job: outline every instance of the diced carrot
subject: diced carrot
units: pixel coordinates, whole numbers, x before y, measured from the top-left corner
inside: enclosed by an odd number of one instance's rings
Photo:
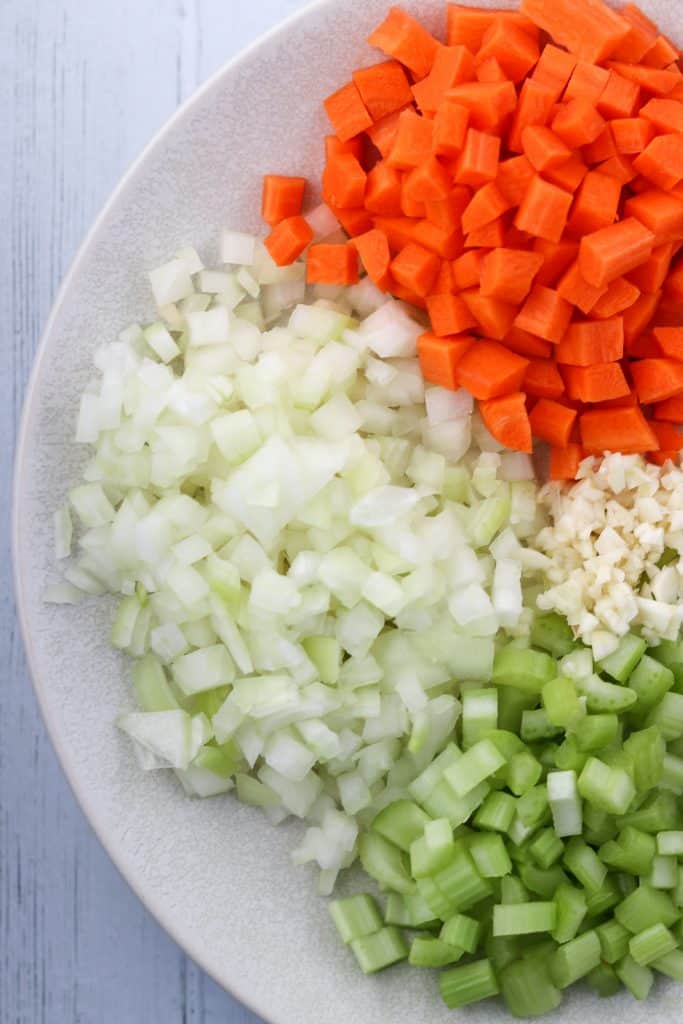
[[[477,63],[476,72],[476,81],[488,83],[505,81],[507,77],[498,60],[494,57],[489,57]]]
[[[427,219],[436,226],[448,230],[452,230],[460,227],[462,215],[469,204],[472,193],[466,186],[459,186],[452,189],[447,198],[441,201],[425,203]]]
[[[464,145],[470,116],[469,108],[454,101],[446,101],[439,108],[434,119],[433,136],[434,151],[437,155],[453,158],[458,157]]]
[[[392,262],[390,267],[393,278],[401,285],[418,295],[424,297],[429,294],[439,271],[440,265],[439,256],[414,243],[410,243],[402,249]]]
[[[429,73],[439,47],[438,41],[415,19],[399,7],[392,7],[386,19],[368,38],[368,43],[395,59],[408,68],[419,78],[423,78]]]
[[[393,297],[418,308],[423,309],[426,313],[426,300],[424,296],[418,295],[398,282],[394,279],[391,286],[391,293]]]
[[[567,226],[568,234],[578,238],[612,224],[616,220],[621,196],[621,186],[618,181],[597,171],[592,171],[587,174],[578,190]]]
[[[635,218],[654,234],[656,247],[677,242],[683,238],[683,202],[673,195],[661,190],[656,189],[643,192],[628,199],[625,204],[625,216]]]
[[[631,217],[618,223],[602,229],[584,237],[580,243],[579,264],[582,275],[588,283],[598,287],[609,284],[618,277],[623,276],[650,258],[655,242],[655,236],[638,221]]]
[[[478,187],[494,180],[497,175],[501,142],[499,138],[470,128],[467,133],[465,145],[456,165],[455,178],[456,183]]]
[[[654,45],[643,57],[643,64],[652,67],[663,69],[676,62],[679,58],[679,52],[666,37],[659,35]]]
[[[678,424],[683,424],[683,395],[679,395],[668,399],[655,405],[654,414],[656,419],[662,421],[666,421]]]
[[[531,80],[547,87],[554,93],[555,101],[562,95],[568,83],[577,64],[577,58],[572,54],[549,43],[543,49],[536,67],[533,72]]]
[[[552,121],[552,129],[570,148],[576,149],[594,142],[604,130],[606,122],[593,104],[582,98],[576,98],[561,106]]]
[[[273,227],[271,234],[263,241],[275,263],[279,266],[286,266],[291,264],[301,255],[308,244],[313,240],[314,234],[309,224],[303,217],[296,215],[281,221]]]
[[[593,403],[594,408],[599,410],[610,409],[638,408],[640,404],[637,395],[633,390],[627,394],[616,398]]]
[[[490,83],[474,82],[461,84],[449,90],[446,94],[446,100],[467,107],[470,112],[470,125],[481,131],[495,131],[500,134],[501,126],[505,120],[515,109],[517,102],[516,92],[512,82],[506,81],[501,83]]]
[[[383,232],[377,229],[372,230],[356,237],[351,243],[357,249],[362,265],[370,278],[382,291],[389,291],[391,284],[391,279],[389,271],[391,260],[391,254],[387,237]]]
[[[372,125],[372,120],[362,101],[360,94],[354,82],[350,82],[324,101],[326,112],[336,134],[342,141],[346,141],[366,130]]]
[[[680,75],[668,70],[660,70],[641,65],[637,65],[616,61],[607,61],[607,67],[639,85],[644,91],[657,96],[668,96],[680,82]]]
[[[683,364],[674,359],[664,358],[646,358],[631,363],[631,371],[640,402],[645,405],[663,401],[667,399],[683,393]]]
[[[522,81],[535,66],[539,58],[539,49],[535,39],[515,24],[500,18],[496,18],[484,36],[478,54],[479,61],[492,57],[496,58],[510,81],[517,83]]]
[[[683,180],[683,134],[668,134],[654,138],[634,161],[634,167],[638,173],[643,175],[661,189],[672,189]]]
[[[535,336],[513,325],[503,339],[507,348],[516,353],[534,360],[547,361],[551,355],[553,347],[551,343]]]
[[[565,144],[552,130],[545,126],[528,125],[522,132],[522,143],[525,154],[535,169],[540,173],[561,165],[565,163],[571,158],[572,152]]]
[[[515,320],[515,326],[557,345],[562,339],[569,325],[572,314],[572,306],[555,291],[544,286],[536,284]]]
[[[450,294],[435,294],[427,297],[427,307],[433,332],[439,337],[461,334],[476,326],[476,322],[467,305],[461,297]]]
[[[663,467],[667,461],[677,462],[679,453],[683,447],[683,436],[671,422],[651,422],[651,427],[658,441],[661,451],[648,453],[648,460]]]
[[[526,232],[522,231],[512,224],[506,231],[503,245],[505,248],[526,251],[533,251],[534,238]]]
[[[357,283],[359,279],[358,266],[358,255],[352,245],[341,245],[317,244],[309,247],[307,259],[307,281],[312,284],[317,283],[339,285],[348,285]]]
[[[630,281],[625,278],[617,278],[608,288],[604,295],[597,301],[590,312],[592,316],[602,320],[607,320],[623,312],[633,305],[640,295],[640,290]]]
[[[398,115],[396,136],[391,150],[386,158],[391,167],[409,170],[420,165],[431,155],[433,144],[433,122],[426,118],[420,117],[415,111],[408,109]]]
[[[668,276],[665,286],[665,294],[667,299],[679,302],[683,302],[683,262],[679,262]]]
[[[490,249],[503,246],[505,242],[507,223],[504,217],[498,219],[471,232],[465,237],[464,248],[480,248]]]
[[[328,134],[324,140],[325,156],[326,160],[336,157],[343,154],[349,154],[353,156],[360,162],[363,160],[364,152],[364,139],[363,135],[358,135],[346,141],[341,141],[336,135]]]
[[[610,126],[616,149],[618,153],[626,155],[640,154],[645,148],[653,137],[654,129],[651,123],[639,117],[617,118],[611,121]]]
[[[478,285],[481,278],[483,261],[486,253],[478,251],[466,252],[466,253],[453,262],[452,267],[454,284],[457,290],[464,291]]]
[[[655,314],[662,293],[656,293],[652,295],[642,294],[632,306],[623,313],[625,346],[628,355],[636,355],[632,347],[650,324]]]
[[[588,164],[597,164],[609,159],[616,154],[616,147],[609,123],[595,142],[582,148],[583,157]]]
[[[550,242],[544,239],[536,239],[533,247],[535,251],[543,256],[544,262],[536,277],[536,283],[548,286],[555,285],[567,269],[578,257],[579,246],[578,242],[566,239],[555,242]]]
[[[415,226],[413,230],[413,242],[436,254],[445,260],[452,260],[458,257],[463,251],[463,236],[460,229],[444,229],[436,226],[426,219],[421,219]]]
[[[654,336],[663,355],[683,363],[683,327],[656,327],[653,332]]]
[[[545,177],[550,183],[555,185],[567,192],[574,193],[578,188],[588,172],[588,168],[582,159],[579,153],[575,153],[567,162],[557,167],[550,169],[545,172]]]
[[[628,4],[620,9],[621,16],[630,23],[630,29],[628,34],[613,55],[619,60],[639,63],[656,42],[657,32],[656,26],[644,15],[636,5]]]
[[[679,101],[670,99],[652,99],[640,109],[639,116],[651,122],[658,132],[673,133],[683,133],[683,103]]]
[[[533,450],[532,436],[530,422],[526,407],[525,395],[521,392],[516,392],[481,402],[479,408],[482,419],[489,432],[499,443],[512,450],[531,454]]]
[[[374,122],[404,107],[412,102],[412,94],[410,84],[401,64],[394,60],[390,60],[369,67],[356,70],[352,76],[366,110]]]
[[[401,178],[399,172],[384,161],[380,161],[368,172],[364,205],[368,212],[390,216],[397,216],[401,214]]]
[[[446,199],[452,187],[451,177],[446,168],[435,156],[431,155],[426,160],[408,174],[404,183],[405,196],[416,202],[423,203],[429,201],[437,201]]]
[[[347,234],[352,237],[362,234],[370,230],[373,226],[372,217],[364,207],[358,208],[347,208],[331,207],[332,211]]]
[[[550,117],[557,97],[554,88],[534,79],[527,79],[522,86],[518,103],[515,110],[509,135],[508,144],[510,151],[519,153],[523,152],[522,133],[526,127],[534,125],[545,125]]]
[[[262,205],[262,218],[269,226],[273,227],[288,218],[298,216],[301,212],[306,184],[306,179],[299,177],[289,177],[269,174],[264,176],[263,182]]]
[[[583,98],[596,107],[609,82],[610,72],[590,62],[584,61],[579,61],[574,69],[563,96],[565,102],[577,98]]]
[[[534,406],[529,416],[530,426],[534,436],[556,447],[564,448],[570,441],[573,426],[577,418],[577,412],[566,406],[547,398],[541,398]]]
[[[413,87],[413,93],[420,109],[426,113],[435,113],[443,102],[447,91],[462,83],[472,81],[475,76],[475,61],[471,53],[463,46],[442,47],[437,50],[432,67],[428,75]]]
[[[457,365],[464,354],[475,342],[473,337],[468,336],[445,338],[439,338],[431,332],[427,332],[418,339],[418,356],[423,376],[429,382],[451,390],[457,390],[459,386],[457,379]]]
[[[580,322],[571,325],[556,349],[556,360],[560,363],[586,367],[594,364],[615,362],[623,357],[624,341],[623,320],[619,316],[605,320]]]
[[[462,293],[462,297],[476,320],[483,335],[501,342],[508,334],[513,324],[517,309],[513,304],[482,295],[479,289],[471,289]]]
[[[562,372],[569,398],[588,404],[622,397],[629,394],[630,389],[619,362],[607,362],[605,363],[595,363],[589,366],[563,365]]]
[[[521,303],[529,293],[534,279],[543,263],[543,257],[537,253],[504,248],[499,248],[491,252],[485,257],[482,265],[481,294],[510,303]]]
[[[421,220],[426,218],[426,204],[412,196],[408,187],[409,173],[402,174],[401,189],[401,211],[404,216],[412,219]]]
[[[615,177],[622,185],[626,185],[636,177],[636,173],[633,168],[632,163],[627,157],[618,154],[602,163],[596,168],[606,175]]]
[[[404,111],[398,111],[387,116],[376,122],[367,130],[367,134],[372,144],[379,152],[384,159],[388,157],[393,148],[398,134],[400,117]]]
[[[668,243],[660,246],[654,250],[649,260],[628,275],[628,281],[634,285],[641,293],[653,294],[661,290],[667,278],[673,256],[674,248],[673,243]]]
[[[519,206],[535,176],[535,171],[525,155],[504,160],[499,164],[496,182],[499,189],[512,206]]]
[[[501,217],[512,205],[502,194],[494,181],[485,185],[476,192],[462,216],[462,230],[467,234],[487,225]]]
[[[551,448],[550,459],[550,468],[549,472],[550,480],[559,482],[576,479],[583,456],[583,451],[580,444],[571,443],[563,448]]]
[[[514,392],[520,389],[528,363],[526,359],[508,351],[505,347],[494,341],[484,339],[477,342],[467,350],[459,363],[457,375],[460,386],[466,388],[478,401],[484,401]]]
[[[594,306],[605,293],[607,289],[606,285],[599,288],[589,284],[583,277],[577,260],[567,268],[557,284],[558,294],[569,303],[585,314],[590,313]]]
[[[447,39],[449,45],[464,45],[474,54],[478,53],[485,35],[495,20],[501,19],[506,23],[512,24],[522,28],[534,38],[538,37],[538,31],[531,21],[517,11],[487,10],[450,3],[447,12]]]
[[[600,0],[551,0],[522,0],[521,11],[558,43],[582,59],[592,63],[598,63],[613,54],[629,33],[629,23]]]
[[[344,209],[355,209],[363,206],[364,202],[367,176],[361,165],[355,157],[350,154],[342,154],[328,160],[322,175],[322,187],[324,200],[332,207]]]
[[[636,83],[629,80],[620,75],[615,71],[610,71],[609,79],[605,88],[597,102],[597,109],[605,118],[625,118],[633,116],[637,110],[640,97],[640,88]]]
[[[448,260],[443,260],[439,272],[433,286],[433,294],[439,295],[451,293],[455,291],[455,286],[453,276],[452,265]]]
[[[550,359],[532,359],[529,364],[524,377],[522,388],[529,395],[537,398],[554,399],[562,397],[564,393],[564,383],[555,362]]]
[[[558,243],[563,234],[572,202],[572,195],[537,176],[532,180],[520,205],[515,221],[516,226],[534,236]]]

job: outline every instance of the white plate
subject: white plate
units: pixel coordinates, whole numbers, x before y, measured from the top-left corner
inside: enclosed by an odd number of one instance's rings
[[[362,41],[385,14],[390,0],[322,0],[286,23],[225,68],[173,118],[124,179],[88,237],[62,289],[44,335],[29,388],[17,458],[14,541],[17,598],[31,670],[47,727],[74,791],[109,854],[143,902],[184,949],[217,980],[257,1012],[277,1024],[340,1024],[351,1018],[359,1024],[413,1024],[426,1016],[434,1024],[455,1019],[441,1004],[432,971],[396,969],[370,981],[362,977],[332,929],[324,900],[315,897],[310,875],[289,863],[298,827],[271,828],[259,814],[229,798],[200,802],[186,800],[172,777],[138,772],[128,744],[111,723],[128,701],[128,666],[106,643],[112,607],[99,600],[77,609],[43,605],[42,589],[53,568],[52,513],[77,475],[85,455],[71,444],[79,393],[90,374],[92,351],[132,321],[152,314],[146,272],[188,242],[198,245],[208,261],[216,258],[218,231],[224,225],[259,231],[259,185],[263,172],[301,173],[318,180],[324,129],[322,99],[346,81],[354,67],[377,59]],[[602,1024],[680,1020],[681,987],[659,985],[655,999],[642,1006],[626,996],[599,1004],[586,993],[571,994],[561,1012],[562,1022],[599,1014]],[[433,29],[443,34],[446,4],[440,0],[404,3]],[[670,34],[676,32],[678,0],[643,4]],[[466,1017],[477,1024],[509,1020],[499,1004],[474,1007]]]

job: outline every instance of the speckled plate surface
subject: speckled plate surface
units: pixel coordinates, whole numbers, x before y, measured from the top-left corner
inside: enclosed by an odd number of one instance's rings
[[[372,980],[364,979],[340,944],[307,872],[290,864],[289,854],[299,830],[295,824],[275,830],[257,812],[241,806],[231,797],[203,802],[187,800],[171,776],[138,772],[128,744],[111,723],[128,701],[128,666],[106,646],[111,607],[100,600],[75,609],[43,605],[42,589],[53,568],[52,514],[75,479],[85,455],[71,444],[79,393],[90,374],[93,349],[130,323],[152,314],[146,272],[186,243],[196,244],[208,262],[216,259],[217,239],[222,225],[258,231],[260,178],[265,171],[305,173],[314,181],[320,172],[323,98],[346,80],[353,67],[374,61],[363,39],[386,12],[389,0],[320,0],[282,26],[223,69],[169,123],[126,176],[89,235],[63,287],[46,330],[32,376],[18,450],[15,489],[14,548],[17,598],[31,669],[44,717],[65,771],[82,806],[108,852],[142,901],[186,951],[220,983],[274,1024],[411,1024],[426,1017],[434,1024],[454,1020],[439,1000],[433,973],[398,968]],[[600,1019],[601,1024],[640,1024],[682,1020],[683,987],[661,985],[654,999],[641,1006],[627,996],[599,1004],[586,992],[573,993],[555,1017],[563,1022]],[[644,0],[643,7],[681,44],[680,0]],[[446,9],[444,0],[404,0],[404,4],[442,36]],[[472,1009],[466,1016],[474,1024],[491,1024],[508,1019],[502,1007],[495,1003]],[[504,0],[483,6],[513,6]]]

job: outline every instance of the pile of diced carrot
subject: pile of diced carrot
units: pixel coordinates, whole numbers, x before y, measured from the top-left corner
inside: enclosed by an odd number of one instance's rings
[[[522,0],[520,12],[486,10],[449,4],[446,46],[398,6],[368,39],[390,59],[360,71],[324,104],[335,134],[327,137],[322,194],[351,240],[343,244],[317,244],[302,211],[305,180],[267,176],[262,210],[273,231],[266,242],[275,261],[285,266],[307,250],[308,281],[344,285],[358,281],[359,262],[378,287],[427,311],[432,327],[418,343],[424,378],[449,389],[466,388],[475,396],[489,431],[506,447],[530,453],[533,436],[551,445],[551,477],[573,479],[583,456],[607,451],[644,452],[661,464],[683,447],[676,424],[683,424],[683,260],[675,262],[683,243],[683,77],[680,51],[631,3],[617,12],[599,0]]]

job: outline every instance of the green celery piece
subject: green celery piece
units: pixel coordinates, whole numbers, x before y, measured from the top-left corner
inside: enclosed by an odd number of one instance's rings
[[[544,742],[539,740],[540,746],[537,743],[534,753],[545,772],[552,770],[556,767],[555,762],[557,751],[559,748],[559,740],[561,733],[555,740],[551,740]]]
[[[342,653],[341,647],[337,638],[326,636],[312,636],[303,640],[302,645],[306,653],[317,669],[320,680],[324,684],[332,686],[337,684],[341,667]]]
[[[616,881],[623,898],[631,894],[638,886],[638,879],[635,877],[627,873],[622,872],[617,875]]]
[[[483,878],[501,878],[512,873],[512,864],[502,838],[498,833],[483,833],[472,837],[469,843],[469,852],[474,862],[478,872]]]
[[[657,855],[653,858],[650,872],[646,879],[653,888],[665,890],[674,890],[678,884],[679,874],[678,862],[675,856],[667,856]]]
[[[630,825],[649,833],[655,833],[669,829],[675,829],[680,823],[680,816],[676,799],[673,793],[667,792],[658,792],[650,795],[642,806],[627,814],[617,818],[617,825],[621,828]]]
[[[605,880],[607,869],[593,849],[586,844],[579,836],[570,839],[566,845],[563,860],[563,864],[575,877],[589,893],[600,889]]]
[[[491,883],[480,875],[472,858],[464,846],[456,847],[454,856],[450,864],[444,869],[435,875],[432,880],[438,888],[455,906],[457,912],[466,911],[491,894],[493,890]]]
[[[381,835],[405,852],[409,851],[412,843],[422,835],[425,827],[431,819],[417,804],[407,800],[401,800],[389,805],[380,812],[373,821],[372,828]]]
[[[548,654],[530,649],[522,649],[508,645],[495,656],[492,677],[492,682],[499,686],[510,686],[531,694],[540,694],[543,686],[557,675],[556,663]]]
[[[364,893],[344,899],[336,900],[329,904],[329,912],[344,943],[348,944],[353,940],[365,937],[379,932],[383,926],[382,918],[376,903],[372,896]]]
[[[679,796],[683,795],[683,758],[667,753],[663,757],[663,764],[662,777],[660,781],[661,788],[667,789]]]
[[[651,709],[644,723],[645,727],[656,725],[660,730],[662,735],[667,742],[683,737],[683,694],[669,691],[665,694],[660,702]]]
[[[443,922],[458,912],[458,906],[456,902],[441,891],[432,878],[425,878],[417,880],[417,891],[420,898],[429,909],[435,920]]]
[[[579,748],[578,736],[571,734],[566,736],[565,740],[558,747],[555,756],[555,766],[561,770],[572,770],[579,774],[583,769],[588,758],[588,753],[582,752]],[[588,716],[583,720],[582,725],[589,720],[590,717],[598,717],[596,716]]]
[[[557,889],[554,895],[557,913],[555,929],[551,933],[554,940],[558,943],[562,944],[574,938],[586,916],[587,910],[586,894],[580,889],[568,884],[562,884]]]
[[[672,755],[683,758],[683,737],[670,741],[667,745],[667,751]]]
[[[565,989],[591,972],[600,963],[601,951],[600,943],[596,930],[589,930],[560,946],[554,954],[550,963],[550,973],[554,983],[560,989]]]
[[[579,694],[586,697],[588,712],[593,713],[622,713],[634,705],[637,699],[635,691],[625,686],[608,682],[596,674],[576,681],[576,686]]]
[[[172,691],[161,663],[155,655],[148,653],[138,660],[134,665],[132,673],[134,690],[137,704],[141,711],[152,712],[174,710],[180,707],[179,703]]]
[[[566,620],[556,613],[550,613],[536,616],[532,625],[530,636],[531,645],[549,653],[554,659],[559,659],[569,654],[580,646],[576,643],[571,629]]]
[[[550,723],[563,729],[575,727],[586,714],[580,701],[573,681],[563,676],[559,676],[544,685],[542,691],[543,706]]]
[[[655,648],[651,648],[649,652],[650,656],[671,670],[677,684],[683,681],[683,641],[668,641],[664,640]]]
[[[679,830],[669,830],[658,833],[656,840],[658,854],[664,856],[683,857],[683,829]]]
[[[538,708],[532,710],[524,711],[522,715],[521,734],[522,738],[525,742],[530,743],[545,739],[550,739],[561,734],[563,730],[561,726],[555,725],[549,718],[545,708]]]
[[[474,954],[479,946],[483,932],[482,923],[473,918],[462,914],[457,914],[444,923],[439,936],[441,940],[452,946],[459,947],[468,953]]]
[[[530,751],[526,750],[511,756],[507,766],[507,786],[517,796],[522,796],[537,784],[543,773],[543,767]]]
[[[503,998],[508,1009],[516,1018],[527,1018],[541,1016],[558,1008],[562,1001],[562,993],[553,983],[546,967],[536,959],[516,960],[504,966],[500,972],[500,985]]]
[[[601,860],[612,868],[637,876],[646,874],[649,870],[656,852],[656,843],[653,836],[631,826],[627,826],[619,834],[616,841],[611,840],[603,844],[598,851]]]
[[[513,756],[526,750],[525,744],[516,733],[507,730],[496,728],[487,732],[484,738],[489,740],[497,749],[507,763]],[[504,774],[508,765],[504,765],[498,772]]]
[[[635,962],[642,966],[648,966],[661,957],[671,952],[677,948],[677,940],[665,925],[659,923],[641,931],[632,937],[629,944],[629,952]]]
[[[522,823],[529,827],[540,826],[549,820],[550,808],[547,789],[546,785],[538,785],[527,792],[517,800],[516,805],[517,814]]]
[[[405,897],[397,893],[389,892],[387,895],[384,917],[384,924],[391,925],[401,928],[411,928],[411,921]]]
[[[628,632],[620,641],[618,649],[598,663],[599,670],[622,684],[627,681],[645,653],[647,646],[646,641]]]
[[[455,743],[449,743],[444,749],[410,784],[408,788],[410,794],[417,803],[422,804],[433,792],[436,787],[442,780],[444,771],[463,755]]]
[[[474,744],[452,765],[445,771],[444,778],[453,789],[458,797],[463,798],[506,764],[506,760],[493,743],[487,739],[483,739]]]
[[[595,757],[589,757],[578,779],[579,792],[583,798],[597,808],[616,815],[624,815],[630,807],[636,792],[634,782],[628,773],[622,769],[611,767]]]
[[[410,874],[408,857],[405,853],[392,843],[376,832],[371,831],[361,835],[358,844],[361,863],[366,873],[381,884],[398,893],[405,894],[412,892],[415,888],[415,884]]]
[[[524,944],[522,955],[523,960],[537,961],[543,964],[546,968],[550,959],[558,947],[558,944],[551,938],[544,939],[541,936],[528,938]]]
[[[530,863],[522,863],[519,868],[520,877],[525,887],[533,893],[540,896],[545,900],[551,900],[555,892],[560,885],[568,883],[569,879],[561,867],[557,864],[548,869],[541,869]]]
[[[418,887],[418,891],[402,896],[409,921],[409,926],[414,929],[432,928],[436,926],[437,920],[434,915],[434,911],[430,908],[422,897]]]
[[[523,711],[531,709],[536,706],[538,697],[536,693],[523,691],[507,685],[502,685],[497,687],[499,695],[498,706],[498,727],[518,735],[520,730]]]
[[[654,983],[654,976],[652,971],[649,967],[638,965],[628,953],[624,958],[615,965],[615,971],[620,980],[637,1000],[643,1000],[647,998]]]
[[[501,878],[500,897],[501,904],[518,904],[530,901],[530,895],[520,878],[515,875],[509,875]]]
[[[629,687],[637,693],[637,700],[630,712],[633,716],[645,714],[661,700],[667,692],[673,688],[675,681],[673,672],[654,658],[646,653],[628,680]]]
[[[624,750],[629,757],[632,765],[632,775],[637,791],[641,793],[654,788],[660,783],[664,768],[664,758],[666,751],[666,746],[660,730],[656,727],[646,729],[632,733],[624,744]]]
[[[462,948],[458,948],[448,944],[438,937],[415,937],[412,942],[408,959],[410,964],[417,967],[438,968],[457,963],[462,957],[464,952]]]
[[[529,848],[529,852],[538,866],[544,869],[550,868],[554,864],[561,859],[564,852],[564,844],[561,839],[557,836],[553,828],[549,827],[538,833],[530,843]]]
[[[483,802],[490,792],[490,787],[484,782],[473,789],[463,797],[458,797],[449,783],[444,778],[436,787],[429,797],[421,802],[424,808],[433,818],[447,818],[454,828],[465,823]]]
[[[612,744],[617,738],[619,731],[619,720],[617,714],[595,714],[586,716],[581,722],[576,734],[576,740],[579,751],[588,753],[598,751]]]
[[[461,720],[463,747],[467,749],[498,727],[498,692],[497,687],[479,688],[463,691],[461,686],[462,713]]]
[[[476,511],[476,516],[472,521],[470,529],[470,539],[474,549],[487,548],[501,529],[505,526],[509,519],[511,507],[511,498],[510,485],[499,483],[497,493],[485,499],[478,507]]]
[[[656,924],[661,923],[670,928],[679,917],[679,910],[674,905],[669,895],[662,891],[654,889],[646,883],[641,883],[639,887],[623,900],[614,911],[615,918],[631,933],[635,934]]]
[[[193,761],[192,766],[212,773],[221,778],[227,779],[234,775],[236,770],[242,759],[241,751],[233,744],[226,744],[220,747],[209,744],[203,747]]]
[[[586,981],[589,987],[601,998],[609,998],[615,995],[621,988],[621,983],[613,967],[608,964],[601,963],[586,976]]]
[[[439,986],[442,999],[448,1008],[455,1009],[477,1002],[499,994],[500,989],[491,963],[487,958],[469,964],[448,969],[439,975]]]
[[[586,802],[583,806],[583,838],[591,845],[596,846],[616,837],[618,831],[614,817],[606,812],[594,807]]]
[[[608,875],[599,888],[588,892],[586,900],[587,906],[587,919],[590,920],[601,916],[618,904],[622,898],[622,892],[613,876]]]
[[[490,933],[484,943],[484,951],[491,962],[497,974],[509,964],[519,959],[521,952],[521,940],[517,937],[512,936],[508,937],[495,937]]]
[[[631,933],[615,919],[611,919],[595,928],[600,941],[602,959],[611,965],[622,959],[627,954]]]
[[[386,926],[374,934],[352,940],[350,946],[364,974],[373,974],[407,958],[409,951],[406,941],[400,931],[392,926]]]
[[[516,811],[516,801],[509,793],[494,791],[489,794],[479,808],[474,816],[473,823],[477,828],[486,831],[506,833],[513,821]]]
[[[245,774],[237,773],[235,777],[236,791],[239,801],[248,805],[263,808],[280,806],[280,798],[276,793],[257,779]]]
[[[432,876],[447,866],[452,858],[455,848],[452,838],[449,843],[440,848],[430,849],[423,835],[411,843],[410,856],[411,875],[416,879]]]
[[[667,976],[679,982],[683,982],[683,950],[679,949],[675,949],[652,962],[651,967],[658,972]]]

